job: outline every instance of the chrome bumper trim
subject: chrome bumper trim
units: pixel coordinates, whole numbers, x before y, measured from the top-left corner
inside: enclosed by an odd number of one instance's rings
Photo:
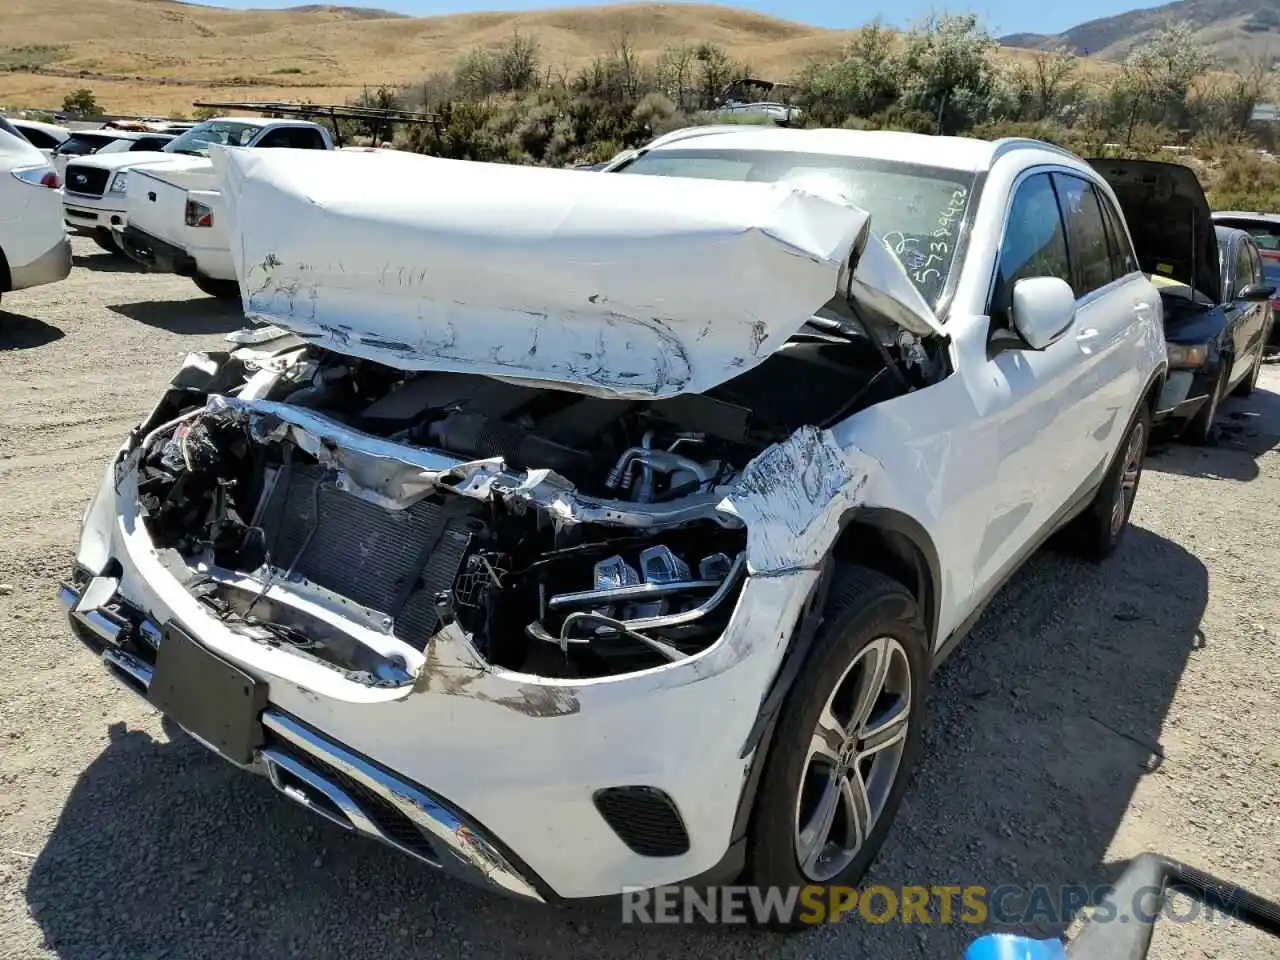
[[[494,846],[467,823],[460,814],[408,783],[404,782],[277,711],[267,710],[262,717],[263,727],[298,750],[313,757],[354,781],[405,816],[437,850],[454,856],[463,876],[482,877],[488,887],[515,896],[540,902],[544,900],[533,884],[526,880]],[[304,778],[297,771],[301,765],[295,761],[292,768],[281,766],[314,788],[330,804],[351,822],[351,828],[433,865],[447,868],[451,865],[435,862],[389,837],[371,822],[351,796],[319,771],[303,767]],[[319,810],[313,798],[300,799],[297,795],[282,790],[292,799],[334,820],[333,814]],[[272,754],[270,746],[261,754],[269,769],[283,754]],[[354,807],[359,819],[347,812]],[[278,767],[273,782],[279,775]]]

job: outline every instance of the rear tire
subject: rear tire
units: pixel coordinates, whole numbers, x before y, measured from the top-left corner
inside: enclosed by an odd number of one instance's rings
[[[224,300],[234,300],[238,301],[242,298],[238,281],[230,281],[211,278],[204,276],[198,275],[192,278],[196,286],[207,295],[213,297]]]
[[[1129,525],[1129,520],[1140,482],[1151,426],[1151,412],[1144,398],[1137,414],[1121,442],[1108,472],[1089,507],[1064,530],[1067,541],[1075,553],[1088,560],[1099,563],[1118,548]]]
[[[1212,393],[1188,424],[1183,433],[1183,438],[1192,445],[1204,446],[1209,444],[1213,436],[1214,423],[1221,400],[1225,393],[1231,367],[1231,358],[1224,356],[1221,361],[1222,367]]]
[[[762,889],[853,885],[864,874],[887,836],[921,746],[929,665],[928,638],[914,597],[904,586],[869,568],[842,565],[835,568],[829,599],[814,644],[783,707],[763,773],[748,842],[748,882]],[[797,913],[786,922],[776,918],[753,918],[757,925],[790,933],[804,928]]]

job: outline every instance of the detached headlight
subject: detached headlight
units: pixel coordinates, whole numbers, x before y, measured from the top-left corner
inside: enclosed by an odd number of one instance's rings
[[[115,174],[113,179],[109,188],[109,193],[114,194],[124,194],[127,190],[127,180],[128,174],[126,170]]]
[[[1168,362],[1171,368],[1198,368],[1206,362],[1208,355],[1208,348],[1204,345],[1183,345],[1167,344],[1167,351]]]

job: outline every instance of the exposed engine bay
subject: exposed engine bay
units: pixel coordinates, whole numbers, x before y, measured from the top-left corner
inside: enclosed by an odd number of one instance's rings
[[[455,623],[465,630],[477,654],[491,665],[549,677],[599,677],[678,661],[708,647],[723,632],[747,573],[745,524],[711,510],[751,460],[806,426],[825,427],[928,380],[929,356],[917,341],[912,352],[814,327],[749,371],[708,392],[654,401],[612,399],[464,374],[414,373],[300,344],[271,359],[274,381],[252,404],[233,402],[262,362],[240,354],[201,356],[184,369],[151,419],[136,434],[130,457],[137,466],[140,510],[153,543],[187,589],[234,631],[318,660],[363,683],[395,686],[413,681],[405,651],[424,652],[441,627]],[[445,452],[471,467],[479,461],[590,501],[601,522],[567,522],[551,498],[534,503],[509,496],[463,496],[443,482],[378,486],[371,473],[413,477],[398,453]],[[361,482],[344,470],[337,425],[363,438],[370,451]],[[642,524],[623,507],[649,510]],[[303,416],[316,418],[300,443]]]

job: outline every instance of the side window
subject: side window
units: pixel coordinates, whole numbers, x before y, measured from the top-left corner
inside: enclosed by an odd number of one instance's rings
[[[21,133],[31,144],[39,149],[48,149],[52,150],[58,146],[59,141],[47,132],[32,128],[25,128]]]
[[[1067,233],[1067,239],[1073,271],[1073,288],[1078,299],[1115,279],[1099,201],[1091,184],[1077,177],[1055,173],[1052,178],[1058,194]]]
[[[1241,240],[1237,246],[1234,278],[1232,295],[1237,298],[1245,287],[1255,282],[1255,266],[1249,244]]]
[[[311,128],[297,128],[295,131],[295,146],[300,149],[313,149],[322,150],[327,148],[323,137],[318,130]]]
[[[1020,279],[1050,276],[1072,281],[1064,232],[1056,196],[1048,174],[1034,174],[1020,184],[1009,208],[1004,237],[999,254],[995,289],[990,314],[1008,326],[1013,285]]]
[[[1123,221],[1113,205],[1102,193],[1094,190],[1101,207],[1111,255],[1112,274],[1116,277],[1123,277],[1138,269],[1138,262]]]
[[[292,146],[289,140],[289,132],[288,128],[277,128],[267,132],[257,144],[257,148],[286,148]]]
[[[325,145],[323,138],[318,131],[312,128],[290,127],[273,129],[264,136],[257,146],[263,148],[324,149]]]

